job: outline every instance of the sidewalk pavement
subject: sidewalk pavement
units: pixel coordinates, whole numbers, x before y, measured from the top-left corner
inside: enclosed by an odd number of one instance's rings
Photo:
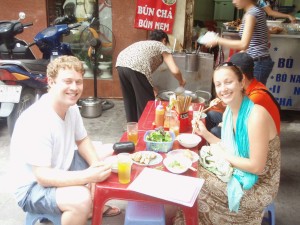
[[[300,197],[299,193],[300,183],[300,133],[300,112],[294,111],[283,111],[281,127],[282,166],[280,188],[278,195],[275,201],[276,209],[276,225],[295,225],[300,224],[300,218],[299,214],[300,208]],[[0,119],[0,225],[20,225],[25,224],[25,214],[17,205],[7,185],[9,181],[8,173],[9,153],[9,137],[5,119]],[[114,100],[115,108],[103,112],[99,118],[84,118],[84,123],[92,141],[101,141],[104,143],[114,143],[118,141],[123,134],[126,122],[123,103],[122,101]],[[113,200],[107,204],[118,206],[122,211],[121,215],[114,217],[104,218],[103,225],[119,225],[124,223],[125,210],[127,201]],[[166,221],[170,221],[169,217]]]

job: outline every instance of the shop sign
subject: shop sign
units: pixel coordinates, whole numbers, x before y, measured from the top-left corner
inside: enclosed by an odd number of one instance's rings
[[[137,28],[148,30],[160,29],[165,31],[167,33],[172,33],[173,25],[175,17],[176,3],[177,0],[137,0],[136,13],[134,27]]]
[[[271,46],[270,51],[271,57],[275,64],[268,80],[267,85],[268,88],[276,98],[282,109],[287,109],[300,110],[300,60],[298,48],[294,46],[299,46],[300,39],[296,38],[289,38],[283,45],[282,38],[276,38],[274,34],[271,39]]]

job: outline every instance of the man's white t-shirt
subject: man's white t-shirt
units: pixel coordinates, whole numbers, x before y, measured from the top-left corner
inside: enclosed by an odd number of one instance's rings
[[[82,119],[77,105],[71,106],[67,112],[64,120],[60,118],[51,106],[50,98],[49,94],[44,94],[40,100],[23,112],[17,121],[14,130],[11,141],[10,151],[11,155],[11,180],[16,192],[15,192],[17,200],[21,199],[26,195],[27,189],[26,187],[30,186],[36,180],[33,174],[31,165],[45,167],[49,167],[64,170],[68,170],[71,164],[74,154],[74,152],[77,148],[75,140],[76,141],[84,139],[87,135],[86,129],[84,127]]]

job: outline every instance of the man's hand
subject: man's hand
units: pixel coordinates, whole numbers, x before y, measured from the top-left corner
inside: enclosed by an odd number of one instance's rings
[[[88,168],[87,167],[86,171],[88,174],[89,183],[92,183],[101,182],[105,180],[110,176],[111,172],[111,166],[103,162],[99,162],[92,165]]]

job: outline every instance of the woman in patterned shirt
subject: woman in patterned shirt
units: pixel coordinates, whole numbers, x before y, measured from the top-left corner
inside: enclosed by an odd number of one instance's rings
[[[276,11],[271,8],[269,1],[263,0],[257,0],[257,6],[261,8],[265,11],[267,15],[272,17],[279,18],[286,18],[290,20],[292,22],[296,22],[296,18],[294,16],[287,14]]]
[[[257,80],[266,85],[267,80],[272,70],[274,63],[270,57],[268,43],[268,30],[266,22],[266,16],[263,10],[256,6],[257,0],[232,0],[233,4],[239,9],[243,9],[245,12],[240,29],[239,34],[241,38],[240,40],[233,40],[222,38],[217,37],[211,41],[206,44],[207,47],[212,47],[218,45],[225,46],[229,48],[238,50],[245,51],[253,58],[254,62],[254,75]]]
[[[150,40],[140,41],[133,44],[121,51],[117,58],[116,67],[118,71],[122,90],[127,122],[137,122],[141,115],[148,101],[155,99],[155,93],[156,89],[153,85],[151,74],[164,62],[165,62],[174,76],[178,81],[180,86],[184,86],[186,82],[183,78],[181,73],[178,67],[175,63],[170,49],[165,46],[169,43],[168,35],[163,30],[154,30],[150,35]]]

